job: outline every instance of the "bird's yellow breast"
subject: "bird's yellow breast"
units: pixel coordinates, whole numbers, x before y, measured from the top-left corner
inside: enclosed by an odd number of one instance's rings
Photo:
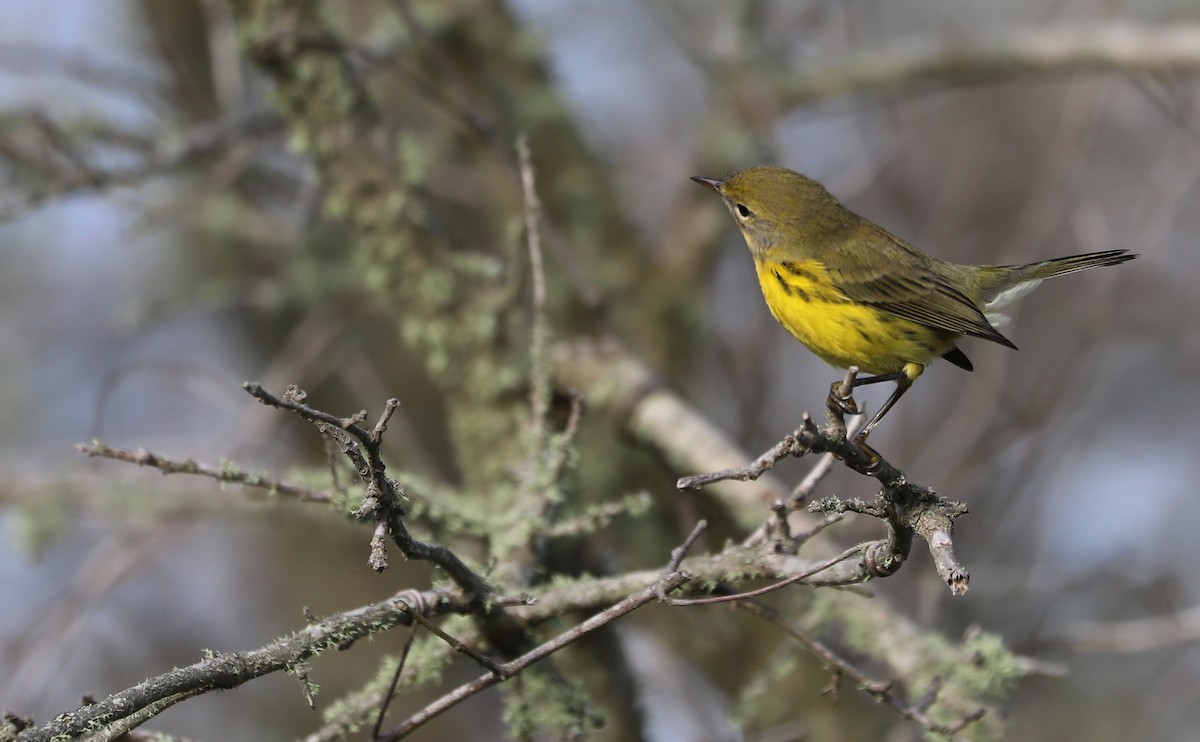
[[[756,270],[765,301],[776,320],[805,346],[828,363],[843,368],[854,366],[869,374],[887,374],[905,369],[913,378],[920,373],[920,367],[952,348],[958,334],[921,325],[865,304],[854,302],[838,290],[822,264],[814,260],[779,262],[755,258]],[[918,364],[917,368],[906,368],[910,364]]]

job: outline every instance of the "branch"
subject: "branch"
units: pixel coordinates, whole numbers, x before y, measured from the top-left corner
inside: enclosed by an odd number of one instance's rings
[[[691,606],[710,605],[720,603],[741,601],[767,594],[791,585],[800,583],[835,566],[841,562],[848,560],[856,554],[864,552],[863,547],[856,547],[817,565],[808,570],[762,588],[741,593],[693,599],[675,599],[668,602],[673,606]]]
[[[708,420],[680,395],[664,385],[656,373],[612,337],[557,344],[553,352],[555,385],[561,389],[577,389],[588,400],[589,406],[607,411],[615,426],[662,456],[670,467],[678,472],[741,466],[749,458],[720,428]],[[711,489],[739,525],[748,532],[757,527],[773,502],[784,499],[790,489],[772,477],[766,476],[745,485],[719,481]]]
[[[344,650],[361,638],[412,620],[407,603],[390,599],[359,609],[333,615],[258,649],[240,653],[214,653],[200,662],[149,679],[98,702],[90,703],[73,712],[62,714],[41,728],[22,732],[15,737],[20,742],[49,742],[54,739],[76,738],[91,734],[101,727],[113,725],[135,716],[141,722],[186,698],[210,691],[235,688],[252,679],[283,670],[291,670],[317,654],[333,648]],[[435,606],[446,600],[445,594],[431,591],[422,595],[428,605]]]
[[[76,444],[75,450],[94,458],[105,458],[157,469],[165,475],[176,474],[187,474],[203,476],[225,483],[239,484],[246,487],[264,490],[273,495],[283,495],[304,502],[315,502],[328,503],[333,498],[328,490],[315,490],[264,476],[252,474],[224,465],[216,469],[199,464],[191,459],[179,462],[141,448],[136,451],[111,447],[99,441],[88,444]]]
[[[731,546],[716,554],[692,556],[685,559],[681,565],[694,579],[693,584],[709,586],[743,582],[756,579],[787,580],[799,576],[800,583],[811,586],[846,586],[863,582],[871,577],[862,555],[872,544],[863,544],[836,558],[828,560],[813,560],[776,552],[768,543],[752,547]],[[653,583],[662,576],[662,570],[646,569],[616,575],[583,579],[572,582],[563,582],[543,591],[528,591],[536,602],[526,605],[515,606],[509,610],[516,618],[532,623],[573,611],[597,608],[611,604]],[[851,558],[855,550],[859,558]]]
[[[1129,653],[1142,652],[1169,646],[1194,643],[1200,640],[1200,605],[1163,616],[1111,622],[1078,622],[1067,624],[1051,642],[1075,651],[1088,652]]]
[[[894,95],[918,89],[997,82],[1031,74],[1062,74],[1080,71],[1113,71],[1155,73],[1200,73],[1200,26],[1153,28],[1115,23],[1104,26],[1068,26],[1028,30],[973,48],[911,48],[864,54],[825,68],[811,69],[778,82],[780,101],[785,106],[795,106],[831,98],[868,93]]]
[[[529,455],[529,469],[531,476],[538,470],[537,460],[543,456],[551,393],[548,375],[547,326],[545,314],[546,292],[545,274],[539,225],[540,206],[527,138],[523,134],[517,141],[516,145],[523,198],[523,215],[530,266],[532,305],[530,349],[530,405],[531,409]],[[535,488],[543,483],[534,481]]]
[[[245,383],[242,388],[264,404],[294,412],[317,427],[319,431],[338,444],[367,486],[367,493],[358,513],[361,517],[374,516],[377,526],[372,546],[371,566],[379,570],[386,567],[386,559],[383,555],[382,538],[388,531],[405,558],[430,562],[441,568],[469,595],[482,603],[494,591],[486,580],[468,567],[458,556],[441,544],[421,542],[412,537],[403,521],[403,495],[395,481],[387,477],[381,451],[382,433],[398,402],[389,400],[379,421],[371,431],[358,424],[365,418],[365,412],[349,418],[340,418],[305,405],[306,393],[294,386],[290,386],[283,399],[275,397],[254,383]]]
[[[407,735],[433,718],[483,690],[510,678],[537,662],[600,628],[669,592],[674,590],[692,578],[685,572],[672,572],[659,581],[566,631],[519,657],[498,667],[496,671],[486,673],[446,694],[377,739],[382,740],[397,740]]]
[[[70,713],[63,714],[41,728],[24,732],[16,738],[22,742],[77,736],[101,726],[114,725],[135,716],[141,722],[189,696],[220,689],[230,689],[273,672],[289,670],[331,648],[345,650],[362,637],[412,623],[415,605],[429,618],[455,613],[501,615],[530,626],[576,611],[600,609],[618,602],[625,613],[648,601],[644,596],[680,586],[673,581],[686,574],[695,585],[711,585],[750,579],[784,579],[806,573],[805,585],[848,585],[868,579],[862,560],[846,559],[831,565],[775,552],[767,543],[752,548],[731,547],[718,554],[685,558],[681,572],[650,569],[615,576],[557,583],[529,594],[492,596],[485,606],[470,595],[454,591],[432,590],[415,595],[407,590],[385,600],[309,623],[305,629],[281,638],[261,648],[247,652],[217,654],[192,665],[170,671]],[[914,627],[899,616],[888,615],[886,603],[876,597],[871,614],[879,613],[887,623],[889,635],[903,648],[917,641]],[[557,650],[557,642],[579,638],[569,632],[538,648],[547,653]],[[520,656],[530,664],[543,656],[532,650]],[[892,669],[900,676],[912,668],[896,661]],[[520,666],[509,663],[501,674],[511,676]],[[611,621],[620,614],[603,614],[591,620]],[[913,652],[903,649],[904,663],[913,662]],[[581,624],[595,628],[601,624]]]
[[[865,552],[866,565],[874,576],[893,575],[907,559],[913,534],[919,535],[926,541],[939,574],[954,595],[962,595],[968,590],[969,574],[955,559],[951,534],[953,520],[967,512],[965,505],[941,498],[931,489],[909,482],[904,474],[868,446],[856,443],[848,437],[844,414],[858,409],[850,393],[857,370],[852,368],[844,380],[832,386],[827,403],[828,424],[819,428],[806,413],[801,426],[748,465],[679,479],[677,486],[680,490],[696,489],[721,481],[744,481],[757,479],[785,458],[817,453],[831,454],[856,472],[879,480],[882,489],[874,502],[825,498],[811,505],[809,511],[831,513],[856,512],[871,515],[885,521],[888,527],[888,538]]]
[[[100,167],[87,161],[80,146],[88,142],[67,137],[56,125],[52,128],[63,136],[54,136],[50,142],[72,165],[71,169],[54,173],[51,181],[39,188],[26,189],[19,197],[0,206],[0,222],[11,220],[56,198],[115,187],[137,185],[156,177],[172,173],[192,164],[226,151],[235,144],[269,138],[283,132],[283,121],[275,112],[248,111],[214,122],[198,125],[179,138],[157,145],[143,155],[140,162],[122,167]],[[42,129],[52,125],[51,120],[42,115]]]
[[[577,388],[600,414],[608,417],[613,427],[659,455],[667,464],[682,472],[724,467],[735,468],[754,458],[734,445],[722,430],[660,381],[651,368],[612,339],[590,339],[555,347],[555,382],[561,388]],[[874,595],[867,610],[858,596],[848,591],[822,591],[820,600],[825,621],[868,626],[854,649],[882,662],[894,677],[911,678],[940,663],[966,665],[955,647],[916,624],[882,595]],[[704,490],[750,532],[758,527],[773,504],[782,502],[789,489],[768,473],[745,484],[727,480],[715,483]],[[1012,679],[1040,672],[1028,662],[1010,662],[1012,654],[1003,654],[998,643],[990,647],[981,666],[975,659],[969,668]],[[962,701],[963,708],[975,705],[979,686],[949,681],[941,694]],[[824,523],[801,511],[789,518],[798,531],[815,532]],[[843,550],[826,533],[813,533],[809,546],[829,554]],[[605,590],[617,587],[621,577],[586,584],[586,590]],[[861,559],[840,562],[834,570],[863,569]],[[698,575],[696,559],[687,561],[687,570]],[[825,584],[813,581],[835,576],[828,572],[810,579],[811,584]],[[785,559],[785,554],[775,554],[772,558]],[[525,608],[513,610],[520,616]]]

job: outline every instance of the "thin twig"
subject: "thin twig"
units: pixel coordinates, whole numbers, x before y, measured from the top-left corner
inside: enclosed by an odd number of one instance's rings
[[[693,529],[683,543],[671,551],[671,559],[666,570],[668,574],[676,572],[689,551],[699,537],[708,526],[707,521],[702,519],[696,523]]]
[[[144,449],[133,450],[111,447],[99,441],[88,444],[77,444],[74,449],[91,457],[105,458],[157,469],[164,474],[187,474],[203,476],[223,482],[264,490],[273,495],[284,495],[305,502],[330,502],[332,494],[328,491],[314,490],[267,477],[246,473],[228,466],[214,469],[197,463],[190,459],[180,462]]]
[[[482,115],[483,107],[471,92],[471,87],[464,79],[456,61],[447,51],[433,39],[429,31],[422,25],[410,6],[409,0],[398,0],[394,4],[402,20],[414,38],[426,48],[437,65],[439,74],[436,80],[428,80],[408,71],[428,94],[429,98],[450,116],[461,123],[478,138],[488,140],[495,129],[494,122],[488,120]]]
[[[447,643],[455,652],[466,655],[496,675],[502,672],[501,666],[478,650],[444,631],[438,626],[424,617],[416,609],[410,609],[413,620]]]
[[[681,545],[672,550],[670,560],[660,580],[660,590],[657,597],[661,600],[667,600],[665,588],[661,588],[663,581],[670,575],[676,573],[687,554],[703,532],[707,529],[707,521],[702,519],[697,523]]]
[[[864,547],[859,546],[851,549],[816,566],[811,569],[783,580],[755,590],[740,593],[703,598],[687,599],[672,599],[667,602],[673,606],[692,606],[707,605],[745,600],[761,596],[812,577],[851,557],[862,553]]]
[[[686,573],[674,572],[655,584],[648,587],[564,632],[515,659],[499,666],[500,673],[489,672],[453,690],[427,706],[396,727],[377,739],[383,740],[399,740],[447,710],[487,688],[513,677],[530,666],[613,621],[656,599],[659,593],[673,591],[690,579]]]
[[[397,661],[396,668],[391,679],[387,690],[383,696],[372,732],[372,740],[378,740],[387,711],[401,677],[417,633],[417,623],[414,622]],[[415,610],[409,613],[414,618],[418,615]]]
[[[690,490],[699,489],[716,482],[727,480],[745,481],[754,480],[774,468],[775,464],[790,456],[802,456],[812,449],[804,443],[805,438],[810,438],[818,432],[809,415],[805,413],[802,419],[802,426],[762,454],[752,463],[744,467],[733,469],[727,469],[704,474],[682,477],[677,482],[677,490]]]
[[[398,408],[400,403],[398,399],[394,398],[389,398],[385,403],[385,407],[372,431],[370,435],[372,441],[378,444],[382,441],[382,435],[386,431],[388,422]]]
[[[254,383],[246,383],[242,387],[263,404],[292,411],[318,426],[327,426],[321,431],[334,437],[367,485],[367,496],[360,511],[373,514],[378,525],[383,524],[401,552],[407,559],[428,561],[443,569],[461,588],[478,601],[483,601],[494,592],[487,580],[468,567],[456,554],[441,544],[420,542],[412,536],[403,521],[402,497],[395,482],[387,476],[378,441],[358,423],[365,420],[365,412],[343,419],[305,405],[303,391],[292,386],[283,399],[275,397]],[[372,566],[380,565],[378,537],[381,532],[377,529],[374,535],[371,553]]]
[[[553,458],[550,468],[549,482],[556,483],[561,480],[571,458],[572,445],[578,432],[580,423],[586,408],[585,401],[581,395],[573,393],[570,396],[570,409],[567,422],[556,442],[552,447]]]
[[[516,143],[524,203],[524,220],[530,267],[532,298],[530,392],[531,415],[530,426],[530,472],[536,472],[543,453],[550,399],[549,365],[545,311],[546,292],[544,266],[538,215],[540,207],[527,137],[522,134]]]

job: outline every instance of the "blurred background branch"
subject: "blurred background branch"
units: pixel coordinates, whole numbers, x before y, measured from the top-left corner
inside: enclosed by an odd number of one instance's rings
[[[783,75],[779,84],[781,104],[791,107],[849,95],[894,95],[932,89],[1001,82],[1019,77],[1068,75],[1081,72],[1115,72],[1131,74],[1196,74],[1200,69],[1200,26],[1177,26],[1153,27],[1118,22],[1101,24],[1074,24],[1043,28],[1028,28],[997,39],[958,48],[902,48],[862,54],[840,61],[836,67]]]

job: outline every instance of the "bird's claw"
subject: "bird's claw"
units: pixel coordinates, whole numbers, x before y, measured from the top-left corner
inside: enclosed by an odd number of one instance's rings
[[[861,410],[852,395],[852,390],[846,390],[842,381],[835,381],[831,386],[828,401],[828,406],[831,412],[837,414],[854,416],[860,414]]]
[[[863,431],[854,437],[853,442],[855,446],[870,460],[865,469],[868,474],[877,469],[882,461],[882,456],[874,449],[866,443],[867,436],[867,432]]]

